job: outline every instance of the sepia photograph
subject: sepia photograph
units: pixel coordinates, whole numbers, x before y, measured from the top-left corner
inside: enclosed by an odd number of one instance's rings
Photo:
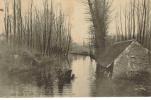
[[[34,98],[73,97],[147,97],[151,97],[151,0],[0,0],[0,98]]]

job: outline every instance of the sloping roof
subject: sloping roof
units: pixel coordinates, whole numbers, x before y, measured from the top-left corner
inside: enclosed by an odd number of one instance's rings
[[[108,65],[113,63],[116,58],[128,47],[131,43],[135,41],[136,40],[128,40],[126,41],[118,42],[114,44],[105,51],[104,55],[102,55],[102,56],[99,61],[101,62],[99,62],[100,64],[101,65],[104,67],[107,67]]]

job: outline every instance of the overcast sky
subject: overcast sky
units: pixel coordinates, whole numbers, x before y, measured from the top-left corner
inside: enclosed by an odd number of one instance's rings
[[[72,35],[73,41],[79,43],[79,44],[83,43],[83,40],[86,41],[88,37],[88,29],[89,23],[86,21],[85,20],[87,17],[86,13],[85,15],[86,9],[86,7],[82,4],[82,0],[52,0],[58,5],[60,5],[61,4],[64,11],[67,17],[68,16],[70,19],[70,21],[72,25]],[[110,33],[114,33],[115,26],[114,21],[115,21],[114,18],[116,16],[116,12],[121,8],[119,7],[124,7],[126,1],[129,1],[127,0],[113,0],[113,5],[112,7],[113,11],[111,15],[112,21],[111,25],[110,26]],[[5,13],[0,12],[0,32],[1,34],[4,30],[2,26],[3,24],[3,14]],[[28,4],[28,0],[22,0],[23,4],[22,6],[25,8],[25,7],[29,7],[27,6]],[[40,7],[38,8],[42,7],[42,6],[40,1],[42,0],[35,0],[36,2],[36,6]],[[4,0],[0,0],[0,9],[3,8],[4,8]],[[8,0],[11,1],[13,0]]]

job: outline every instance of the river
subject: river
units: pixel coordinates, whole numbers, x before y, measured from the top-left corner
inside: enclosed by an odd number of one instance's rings
[[[99,77],[97,77],[96,72],[96,62],[88,57],[80,56],[74,56],[70,66],[72,70],[75,75],[74,79],[67,83],[59,84],[57,80],[52,82],[47,80],[42,81],[42,85],[38,85],[37,82],[39,82],[40,78],[35,79],[31,78],[32,74],[27,77],[23,76],[22,75],[20,79],[15,79],[14,81],[12,77],[11,80],[8,75],[3,75],[5,74],[1,72],[0,87],[0,97],[94,97],[99,96],[97,97],[112,96],[149,96],[151,92],[150,88],[150,84],[148,82],[144,81],[139,82],[127,80],[119,80],[113,81],[110,79],[103,78]],[[22,79],[23,81],[19,80]],[[6,77],[1,77],[4,76]]]

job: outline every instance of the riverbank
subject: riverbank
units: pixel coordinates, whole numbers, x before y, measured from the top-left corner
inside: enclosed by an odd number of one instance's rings
[[[92,59],[95,59],[95,56],[94,56],[94,50],[91,50],[91,52],[90,52],[90,47],[88,45],[80,45],[76,43],[72,43],[71,47],[70,54],[73,54],[74,55],[88,56],[91,57]],[[93,49],[92,47],[91,49]],[[92,52],[93,51],[93,52]]]
[[[63,82],[68,81],[70,81],[72,71],[70,68],[70,63],[66,57],[65,56],[57,55],[54,54],[48,57],[49,56],[43,56],[35,51],[36,52],[32,51],[32,52],[25,48],[23,48],[11,49],[6,43],[2,43],[1,41],[0,46],[0,72],[1,74],[4,73],[3,75],[4,77],[7,76],[7,80],[11,79],[12,82],[14,82],[17,80],[21,81],[23,83],[28,83],[25,81],[31,81],[36,79],[36,84],[40,85],[45,85],[55,81]]]
[[[95,58],[94,54],[90,54],[89,52],[70,52],[70,54],[77,55],[86,56],[90,57],[90,58],[95,60]]]
[[[51,55],[50,57],[44,56],[42,56],[36,52],[32,51],[32,52],[27,49],[23,48],[14,49],[10,49],[8,45],[4,43],[0,43],[0,88],[4,91],[0,91],[0,97],[31,97],[35,96],[37,97],[41,96],[43,97],[47,96],[51,97],[56,96],[67,96],[65,95],[72,96],[89,96],[90,89],[89,86],[89,80],[87,80],[89,69],[89,64],[91,64],[90,59],[89,57],[82,56],[82,57],[70,55],[68,59],[62,56],[56,55]],[[79,91],[75,91],[75,89],[79,89],[80,87],[77,83],[78,81],[78,84],[82,83],[84,83],[80,85],[87,86],[87,88],[80,92]],[[74,76],[69,79],[72,73],[74,73],[76,78],[73,80]],[[67,90],[65,89],[71,90],[71,92],[67,94],[66,95]],[[87,72],[85,74],[87,77],[83,77],[83,72]],[[85,57],[86,61],[84,59]],[[71,61],[74,60],[74,62]],[[76,94],[71,94],[74,93]]]

